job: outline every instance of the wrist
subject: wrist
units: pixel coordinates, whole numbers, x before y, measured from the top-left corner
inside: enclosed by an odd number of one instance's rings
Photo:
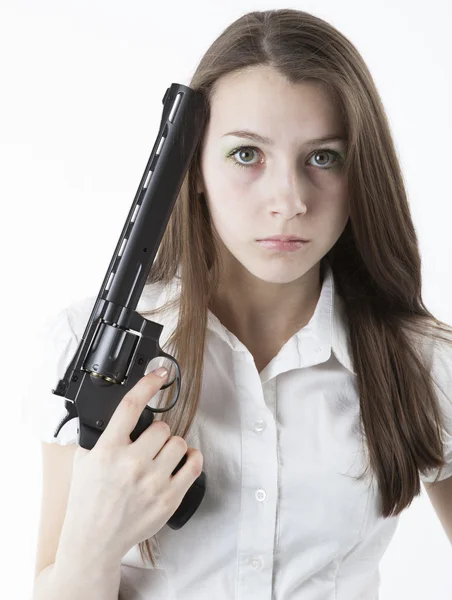
[[[73,572],[75,576],[86,574],[86,572],[93,568],[97,571],[104,574],[113,570],[120,570],[121,558],[120,554],[112,545],[102,544],[101,538],[83,534],[79,527],[76,531],[67,527],[63,526],[57,551],[55,558],[55,564],[59,570],[63,570],[67,572]]]

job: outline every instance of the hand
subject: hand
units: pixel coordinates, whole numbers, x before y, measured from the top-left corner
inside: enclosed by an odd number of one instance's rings
[[[71,544],[77,544],[81,551],[94,543],[97,553],[107,552],[120,559],[135,545],[153,536],[163,527],[178,508],[189,488],[202,472],[203,457],[200,451],[194,448],[188,448],[184,439],[178,436],[172,436],[168,425],[162,421],[155,421],[132,443],[130,435],[147,403],[159,390],[166,380],[151,372],[140,379],[119,403],[107,426],[92,449],[88,450],[78,446],[74,456],[73,471],[66,515],[61,537]],[[186,453],[187,461],[173,477],[172,472]]]

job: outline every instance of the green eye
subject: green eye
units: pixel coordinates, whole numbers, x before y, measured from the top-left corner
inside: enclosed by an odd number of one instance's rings
[[[257,164],[260,164],[262,161],[247,164],[240,162],[236,160],[235,155],[242,151],[259,151],[258,147],[251,146],[247,146],[243,145],[233,149],[227,154],[227,158],[231,158],[233,160],[233,164],[240,167],[250,168]],[[340,153],[334,150],[328,149],[319,149],[313,152],[309,160],[322,153],[329,154],[333,155],[336,159],[332,166],[327,167],[319,165],[317,169],[324,170],[328,170],[339,167],[343,164],[344,158]]]
[[[258,150],[257,148],[250,146],[241,146],[239,147],[234,149],[229,153],[227,154],[227,158],[233,158],[233,164],[241,167],[245,167],[247,168],[258,163],[244,164],[240,162],[239,162],[235,159],[235,155],[239,153],[240,152],[249,151],[249,150],[253,151]]]
[[[341,165],[343,161],[342,155],[333,150],[324,149],[320,149],[315,152],[311,157],[311,159],[316,157],[317,155],[324,154],[331,154],[335,157],[336,161],[334,162],[332,166],[326,167],[320,165],[319,168],[322,170],[329,170],[337,167]]]

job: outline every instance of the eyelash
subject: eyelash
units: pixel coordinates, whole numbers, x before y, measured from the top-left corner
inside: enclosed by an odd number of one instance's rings
[[[249,168],[254,166],[260,163],[245,164],[241,163],[234,159],[233,155],[243,149],[250,150],[259,150],[257,147],[251,146],[242,145],[235,148],[227,154],[227,158],[232,158],[234,165],[241,167]],[[343,159],[340,153],[330,149],[323,148],[317,150],[311,154],[309,160],[319,152],[326,152],[332,154],[338,158],[338,164],[335,164],[331,167],[317,167],[318,169],[323,170],[330,170],[336,168],[341,165]]]

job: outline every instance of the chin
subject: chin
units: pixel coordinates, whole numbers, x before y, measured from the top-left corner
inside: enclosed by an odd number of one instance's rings
[[[259,279],[268,283],[283,284],[288,284],[302,277],[313,266],[304,264],[299,260],[295,263],[288,260],[286,265],[283,261],[261,261],[259,265],[254,264],[244,265],[250,274]]]

